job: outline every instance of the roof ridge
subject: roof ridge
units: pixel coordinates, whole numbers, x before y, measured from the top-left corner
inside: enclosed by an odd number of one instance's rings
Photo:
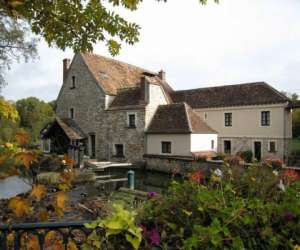
[[[210,86],[197,88],[190,89],[178,90],[174,90],[174,92],[175,94],[179,92],[185,92],[198,90],[209,89],[220,88],[224,87],[239,86],[245,85],[258,84],[264,84],[269,85],[265,82],[264,81],[260,82],[252,82],[248,83],[232,84],[226,85],[214,86],[208,87]]]
[[[155,72],[138,66],[122,61],[115,59],[105,56],[89,52],[85,52],[87,53],[80,53],[83,55],[87,55],[85,54],[101,58],[105,58],[104,59],[116,62],[122,64],[138,69],[142,71],[146,71],[144,72],[150,73],[154,75],[158,76],[158,73]]]

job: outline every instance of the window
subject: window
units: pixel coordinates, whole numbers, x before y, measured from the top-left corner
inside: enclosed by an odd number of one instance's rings
[[[76,86],[76,77],[74,76],[72,76],[72,83],[71,87],[73,90]]]
[[[70,118],[73,119],[74,119],[74,108],[70,108]]]
[[[136,126],[136,115],[134,114],[128,114],[128,127],[133,128],[137,127]]]
[[[225,126],[227,127],[231,127],[232,125],[232,113],[225,113]]]
[[[261,114],[261,126],[270,126],[270,111],[262,111]]]
[[[211,140],[211,149],[214,149],[214,140]]]
[[[124,148],[123,144],[115,144],[115,156],[120,158],[124,157]]]
[[[167,141],[162,141],[164,142],[161,142],[162,149],[162,153],[171,153],[171,142]]]
[[[231,141],[229,140],[224,140],[224,153],[229,154],[231,154]]]
[[[50,139],[45,139],[47,140],[42,140],[42,144],[43,152],[46,153],[50,153],[51,147],[51,143]]]
[[[269,152],[276,152],[276,142],[274,141],[270,141],[269,144]]]

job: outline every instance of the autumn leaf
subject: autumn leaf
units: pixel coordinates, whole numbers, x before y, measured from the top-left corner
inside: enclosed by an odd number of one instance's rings
[[[33,186],[30,196],[35,198],[38,202],[39,201],[44,197],[46,193],[46,189],[44,185],[39,185],[40,184],[36,185],[33,185]]]
[[[69,241],[67,246],[67,250],[78,250],[78,249],[75,243],[73,242],[75,241]]]
[[[17,162],[19,162],[24,165],[28,170],[33,162],[37,162],[37,154],[35,152],[27,151],[23,151],[21,152],[20,152],[16,154],[16,158]]]
[[[27,215],[31,212],[31,208],[27,200],[17,196],[18,197],[14,197],[9,200],[8,206],[13,212],[17,217],[23,217]]]
[[[26,245],[26,249],[31,250],[40,250],[39,243],[37,236],[31,236],[27,242],[25,243]]]
[[[75,161],[67,155],[64,155],[63,162],[62,160],[63,164],[64,164],[70,167],[71,168],[73,168],[75,165]]]
[[[23,146],[27,144],[28,144],[29,140],[29,134],[23,129],[19,129],[15,136],[15,139],[17,143],[21,146]]]
[[[66,208],[66,203],[68,200],[68,196],[64,193],[66,192],[60,191],[62,192],[58,192],[54,198],[54,204],[55,210],[57,214],[59,217],[63,217],[65,208]]]
[[[47,221],[49,219],[49,215],[47,211],[45,210],[39,212],[39,216],[38,216],[41,221]]]
[[[61,209],[64,209],[66,205],[66,203],[68,200],[68,196],[63,192],[58,192],[56,195],[55,199],[56,203],[55,201],[56,208],[57,207]]]

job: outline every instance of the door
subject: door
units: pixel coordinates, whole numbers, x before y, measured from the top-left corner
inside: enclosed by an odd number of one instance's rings
[[[91,151],[90,152],[90,156],[92,159],[96,158],[96,145],[95,134],[90,134],[90,147]]]
[[[255,141],[254,144],[254,156],[259,162],[261,159],[262,154],[261,156],[261,154],[262,146],[260,141]]]
[[[231,141],[229,140],[224,140],[224,153],[227,154],[231,154]]]

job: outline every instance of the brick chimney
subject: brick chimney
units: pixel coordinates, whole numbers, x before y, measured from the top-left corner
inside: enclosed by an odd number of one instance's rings
[[[162,70],[158,72],[158,75],[161,80],[164,81],[166,80],[166,72]]]
[[[67,58],[63,59],[63,82],[65,81],[69,67],[70,67],[71,60]]]

